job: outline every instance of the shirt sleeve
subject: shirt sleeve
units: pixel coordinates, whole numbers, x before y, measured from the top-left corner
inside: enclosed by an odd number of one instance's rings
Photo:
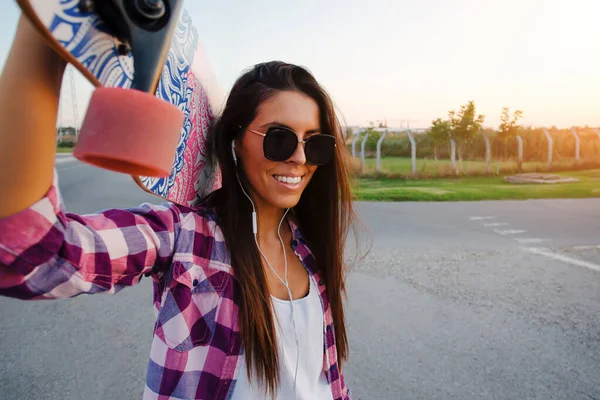
[[[26,210],[14,215],[0,220],[0,295],[29,300],[66,298],[85,293],[115,293],[124,287],[136,284],[144,274],[163,270],[168,267],[174,248],[175,238],[181,216],[178,208],[173,204],[161,206],[144,204],[137,208],[120,210],[107,210],[96,214],[80,215],[65,213],[57,183],[56,170],[53,184],[45,196]]]

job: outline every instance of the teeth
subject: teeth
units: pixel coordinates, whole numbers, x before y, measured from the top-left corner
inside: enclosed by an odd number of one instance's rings
[[[275,176],[275,177],[278,181],[283,182],[289,184],[296,184],[300,183],[301,179],[301,177],[293,177],[279,176]]]

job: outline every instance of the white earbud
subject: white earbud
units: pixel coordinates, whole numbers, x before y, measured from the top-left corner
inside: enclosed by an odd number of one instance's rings
[[[231,145],[233,159],[236,166],[237,166],[237,157],[235,151],[235,140],[232,140]]]

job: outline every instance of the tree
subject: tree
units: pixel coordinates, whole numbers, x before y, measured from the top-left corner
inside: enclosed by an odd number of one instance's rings
[[[450,139],[451,135],[451,124],[449,120],[443,120],[440,118],[435,119],[437,120],[432,121],[432,127],[428,130],[427,135],[431,140],[433,144],[434,158],[436,161],[438,158],[438,146],[442,143]]]
[[[499,126],[497,137],[504,142],[504,156],[506,159],[507,153],[507,148],[506,144],[508,140],[513,139],[517,136],[522,129],[521,125],[518,125],[518,121],[522,118],[523,114],[522,110],[516,110],[511,119],[509,107],[504,107],[500,118],[501,122]]]
[[[511,119],[509,108],[504,106],[501,116],[501,121],[498,132],[498,137],[503,140],[513,138],[518,135],[519,131],[523,128],[517,122],[522,118],[523,114],[522,110],[517,110],[513,113],[513,117]]]
[[[451,127],[452,137],[457,141],[458,147],[458,153],[459,159],[462,163],[462,157],[463,149],[465,144],[471,144],[479,132],[484,119],[484,115],[476,115],[476,108],[473,100],[468,102],[468,103],[460,107],[459,112],[451,111],[449,113],[449,118]]]

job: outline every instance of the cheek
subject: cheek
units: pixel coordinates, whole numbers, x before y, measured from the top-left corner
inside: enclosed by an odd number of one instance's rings
[[[244,172],[249,176],[254,175],[257,169],[260,169],[260,165],[264,162],[269,160],[264,159],[262,152],[262,148],[258,142],[254,140],[247,140],[253,138],[246,138],[242,142],[242,149],[241,153],[243,162]]]
[[[245,173],[253,185],[257,185],[267,175],[269,171],[276,167],[277,163],[269,160],[264,157],[261,147],[252,146],[247,148],[247,151],[245,151],[243,165]]]

